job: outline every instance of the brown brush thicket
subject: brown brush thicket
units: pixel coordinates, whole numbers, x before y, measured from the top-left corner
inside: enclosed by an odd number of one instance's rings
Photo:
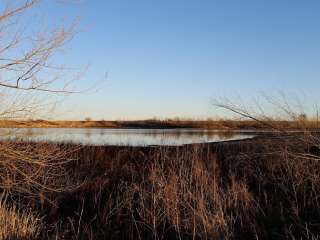
[[[52,58],[74,35],[74,25],[67,27],[55,27],[45,28],[38,23],[28,24],[29,12],[40,4],[40,0],[25,0],[21,1],[2,1],[0,7],[0,72],[1,76],[0,83],[0,121],[14,120],[18,121],[46,113],[52,108],[47,100],[51,97],[47,94],[65,94],[70,92],[70,80],[65,78],[69,70],[62,66],[53,64]],[[70,188],[70,181],[67,186],[65,177],[69,176],[61,166],[68,160],[65,156],[66,151],[60,148],[39,145],[23,144],[15,142],[0,142],[0,188],[1,196],[6,196],[6,201],[0,201],[0,239],[31,239],[39,236],[41,225],[36,218],[37,214],[25,209],[37,204],[34,199],[41,199],[40,203],[45,201],[46,192],[58,192],[66,188]]]
[[[1,142],[0,189],[7,197],[2,207],[5,217],[17,215],[17,222],[21,217],[23,222],[33,221],[33,215],[41,219],[37,230],[39,239],[191,239],[318,239],[320,230],[318,223],[320,219],[319,203],[320,191],[320,163],[319,134],[307,132],[285,134],[281,132],[253,139],[224,143],[189,145],[178,147],[144,147],[76,146],[64,144],[12,142]],[[31,220],[26,220],[25,215],[29,216]]]
[[[139,239],[194,238],[198,239],[209,238],[230,238],[234,236],[235,228],[238,227],[249,230],[254,227],[254,218],[256,207],[253,197],[248,188],[245,181],[235,179],[233,175],[224,178],[218,162],[217,153],[208,147],[198,146],[189,146],[181,148],[170,147],[152,148],[107,147],[85,147],[77,152],[79,160],[70,163],[68,168],[72,169],[71,176],[83,182],[78,188],[60,193],[49,194],[46,198],[55,203],[54,207],[48,204],[42,208],[48,211],[46,220],[48,224],[56,225],[56,221],[60,221],[60,227],[52,234],[59,234],[65,236],[80,236],[84,239],[99,239],[107,236],[118,239]]]
[[[34,199],[34,211],[43,217],[44,226],[41,238],[98,239],[104,238],[111,239],[257,239],[318,239],[320,215],[319,209],[320,183],[319,149],[317,147],[317,136],[296,134],[289,136],[278,135],[273,137],[264,137],[240,142],[169,147],[136,148],[132,147],[95,147],[86,146],[68,154],[69,158],[79,159],[63,165],[69,181],[78,185],[65,191],[44,193],[45,201]],[[63,144],[56,147],[68,147]]]

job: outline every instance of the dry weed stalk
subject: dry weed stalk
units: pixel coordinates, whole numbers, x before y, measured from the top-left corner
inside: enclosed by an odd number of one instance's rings
[[[23,212],[16,207],[16,205],[11,205],[11,206],[7,204],[6,199],[2,193],[0,200],[0,240],[27,239],[36,239],[39,235],[43,227],[43,225],[41,221],[38,217],[33,214],[31,210],[24,210]]]
[[[204,159],[200,157],[204,155],[202,147],[189,147],[183,151],[177,150],[176,155],[172,156],[165,148],[158,152],[153,156],[150,164],[144,172],[141,182],[136,184],[129,190],[132,195],[129,208],[133,211],[137,211],[139,222],[153,234],[153,239],[162,239],[168,231],[174,231],[179,239],[190,235],[193,239],[218,239],[222,238],[229,239],[233,238],[233,228],[236,224],[245,226],[245,224],[251,225],[255,210],[255,205],[252,197],[248,190],[245,182],[237,181],[234,179],[230,179],[230,184],[222,182],[218,165],[214,156],[211,155]]]

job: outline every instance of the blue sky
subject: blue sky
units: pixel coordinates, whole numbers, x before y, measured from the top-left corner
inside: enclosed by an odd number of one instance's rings
[[[310,106],[317,103],[320,83],[320,1],[272,0],[264,1],[250,0],[196,0],[83,0],[73,4],[62,4],[56,1],[44,0],[39,9],[50,21],[67,23],[80,16],[79,32],[67,47],[68,51],[55,60],[78,66],[90,63],[90,67],[79,83],[80,88],[96,85],[99,91],[71,96],[65,99],[62,104],[64,110],[57,114],[57,118],[74,118],[82,119],[88,116],[95,119],[138,119],[156,117],[164,118],[171,117],[191,117],[196,118],[215,117],[219,113],[211,105],[212,99],[223,96],[236,100],[239,95],[247,103],[262,92],[272,95],[280,91],[288,95],[298,95],[303,104]],[[104,78],[107,71],[108,77]]]

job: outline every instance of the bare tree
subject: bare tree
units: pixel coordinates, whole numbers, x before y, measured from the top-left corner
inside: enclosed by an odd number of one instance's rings
[[[66,69],[61,66],[56,66],[49,64],[50,58],[66,43],[72,38],[75,32],[75,24],[67,28],[63,26],[52,30],[49,33],[41,31],[35,32],[21,31],[18,20],[19,16],[38,4],[39,0],[27,0],[24,4],[12,8],[8,7],[1,13],[0,18],[0,69],[1,71],[0,86],[20,90],[33,90],[49,92],[71,92],[66,89],[66,85],[56,89],[51,87],[54,82],[58,80],[54,72]]]
[[[308,118],[306,112],[310,110],[306,104],[302,103],[299,96],[289,96],[282,92],[273,95],[261,94],[257,99],[250,99],[250,101],[244,101],[239,97],[235,100],[231,100],[228,98],[214,98],[212,104],[218,109],[224,110],[229,113],[232,113],[244,119],[252,120],[269,129],[283,132],[285,130],[278,124],[282,122],[287,122],[291,128],[296,128],[302,130],[310,129],[317,125],[317,117]]]
[[[57,66],[51,63],[52,58],[65,44],[71,40],[75,33],[76,22],[68,27],[63,26],[57,27],[48,31],[29,24],[25,25],[23,18],[29,11],[36,10],[41,0],[22,0],[20,1],[9,1],[6,7],[0,8],[0,120],[13,119],[22,119],[29,116],[33,116],[42,108],[48,109],[48,107],[41,97],[47,98],[48,96],[42,94],[66,94],[74,92],[70,87],[70,81],[63,79],[64,72],[71,70],[63,66]],[[32,144],[7,141],[0,141],[0,191],[15,192],[24,192],[37,194],[37,192],[46,191],[56,191],[61,190],[62,182],[54,181],[59,177],[65,175],[61,167],[67,160],[67,150],[45,144],[40,144],[36,147]]]
[[[320,142],[318,117],[309,119],[305,111],[308,108],[297,98],[292,100],[283,93],[279,93],[278,97],[274,96],[263,95],[262,99],[264,103],[259,104],[255,102],[251,108],[240,102],[233,102],[225,98],[221,99],[215,99],[212,104],[217,108],[222,109],[242,117],[243,118],[251,120],[260,124],[263,128],[274,131],[272,133],[278,133],[280,137],[290,137],[296,139],[290,143],[293,145],[299,143],[302,145],[308,145],[308,148],[306,152],[295,153],[295,155],[306,159],[319,160]],[[264,109],[267,108],[272,109],[271,113],[268,114]],[[281,118],[275,118],[275,114],[277,111]],[[318,112],[316,108],[316,117]]]
[[[74,78],[69,76],[66,72],[73,70],[62,65],[56,65],[51,63],[52,59],[62,48],[67,43],[73,38],[77,24],[77,20],[69,26],[60,26],[54,27],[49,30],[44,30],[38,25],[27,24],[23,22],[25,16],[29,11],[34,10],[40,5],[40,0],[25,0],[23,1],[11,1],[4,7],[0,13],[0,100],[2,103],[0,107],[0,118],[19,118],[24,117],[27,113],[30,117],[40,110],[38,109],[44,106],[44,101],[39,97],[41,96],[47,100],[48,96],[44,96],[44,93],[66,94],[74,92],[70,85]]]

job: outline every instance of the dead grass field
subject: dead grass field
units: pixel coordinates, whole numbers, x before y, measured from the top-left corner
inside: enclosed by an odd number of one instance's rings
[[[38,179],[44,186],[51,186],[52,190],[44,188],[29,188],[26,192],[21,191],[21,183],[5,190],[10,196],[8,204],[14,203],[16,207],[2,209],[3,215],[14,222],[19,221],[26,222],[26,228],[32,222],[30,231],[38,225],[34,224],[37,215],[41,219],[39,239],[257,239],[318,239],[320,230],[319,222],[320,218],[320,167],[318,143],[318,136],[309,134],[298,134],[290,137],[278,135],[228,143],[189,145],[181,147],[112,147],[57,145],[43,144],[37,147],[24,143],[15,143],[15,150],[28,149],[30,153],[39,153],[41,148],[51,155],[55,152],[65,152],[56,157],[55,163],[65,160],[55,171],[49,171],[44,167]],[[24,173],[31,176],[35,169],[31,167],[24,167]],[[24,178],[19,173],[12,170],[13,180]],[[26,206],[30,208],[33,212],[25,212]],[[53,161],[53,158],[46,158],[45,161]]]

